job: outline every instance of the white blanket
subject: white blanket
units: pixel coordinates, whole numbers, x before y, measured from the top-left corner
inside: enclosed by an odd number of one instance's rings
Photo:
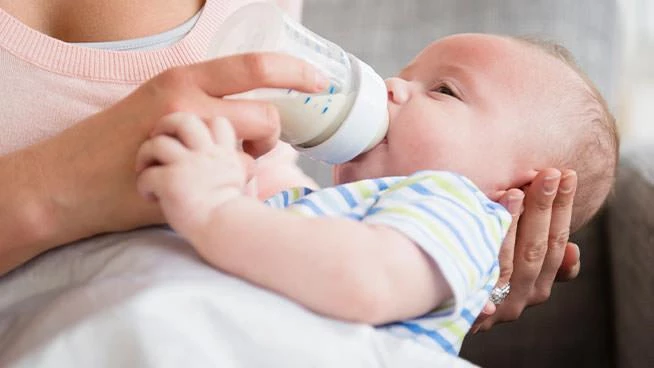
[[[91,239],[47,253],[0,279],[0,367],[318,367],[454,367],[471,365],[454,357],[432,351],[410,340],[400,339],[366,325],[344,323],[319,316],[282,297],[221,273],[203,263],[185,242],[167,229],[153,228]]]

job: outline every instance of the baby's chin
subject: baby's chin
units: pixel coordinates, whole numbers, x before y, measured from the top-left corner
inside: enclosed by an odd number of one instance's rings
[[[351,168],[352,164],[351,162],[346,162],[346,163],[334,165],[332,169],[332,178],[335,185],[338,185],[354,181],[350,179],[356,171]]]
[[[335,165],[333,169],[333,178],[335,184],[342,184],[366,179],[370,179],[385,176],[388,145],[387,144],[387,139],[385,139],[371,150],[361,154],[346,163]]]
[[[334,184],[338,185],[372,178],[372,176],[366,174],[366,166],[364,162],[356,161],[351,161],[341,164],[335,165],[332,172]]]

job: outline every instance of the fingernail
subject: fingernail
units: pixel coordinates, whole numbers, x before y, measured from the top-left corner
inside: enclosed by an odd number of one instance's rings
[[[559,188],[559,192],[565,194],[572,192],[574,188],[573,182],[573,178],[576,176],[576,172],[570,172],[561,178],[561,182]]]
[[[524,197],[524,194],[520,193],[521,194],[515,194],[510,196],[509,199],[508,208],[509,212],[513,215],[515,215],[519,214],[519,212],[522,206],[522,202]]]
[[[575,244],[574,249],[576,256],[576,257],[579,261],[580,264],[581,261],[580,254],[580,250],[578,245]]]
[[[544,194],[549,195],[551,195],[557,192],[559,182],[560,178],[560,174],[558,175],[550,176],[545,178],[544,182],[543,191],[544,189]]]

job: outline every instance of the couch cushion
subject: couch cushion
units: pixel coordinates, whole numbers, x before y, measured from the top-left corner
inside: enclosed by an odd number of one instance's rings
[[[615,327],[617,351],[617,362],[619,367],[650,367],[654,365],[654,292],[654,160],[654,144],[625,147],[617,179],[615,192],[610,201],[609,214],[610,247],[614,296]]]

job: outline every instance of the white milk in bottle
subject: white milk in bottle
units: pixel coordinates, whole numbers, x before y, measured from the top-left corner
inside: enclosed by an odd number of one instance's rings
[[[347,161],[372,148],[383,139],[388,128],[387,93],[383,80],[372,68],[352,55],[345,52],[338,46],[308,30],[283,13],[276,5],[266,2],[250,4],[238,10],[226,19],[211,42],[208,57],[212,58],[249,52],[268,51],[285,53],[307,61],[318,69],[330,80],[330,86],[318,94],[306,94],[294,90],[258,89],[228,97],[263,100],[273,103],[279,111],[281,120],[281,140],[291,144],[299,151],[315,159],[333,164]]]

